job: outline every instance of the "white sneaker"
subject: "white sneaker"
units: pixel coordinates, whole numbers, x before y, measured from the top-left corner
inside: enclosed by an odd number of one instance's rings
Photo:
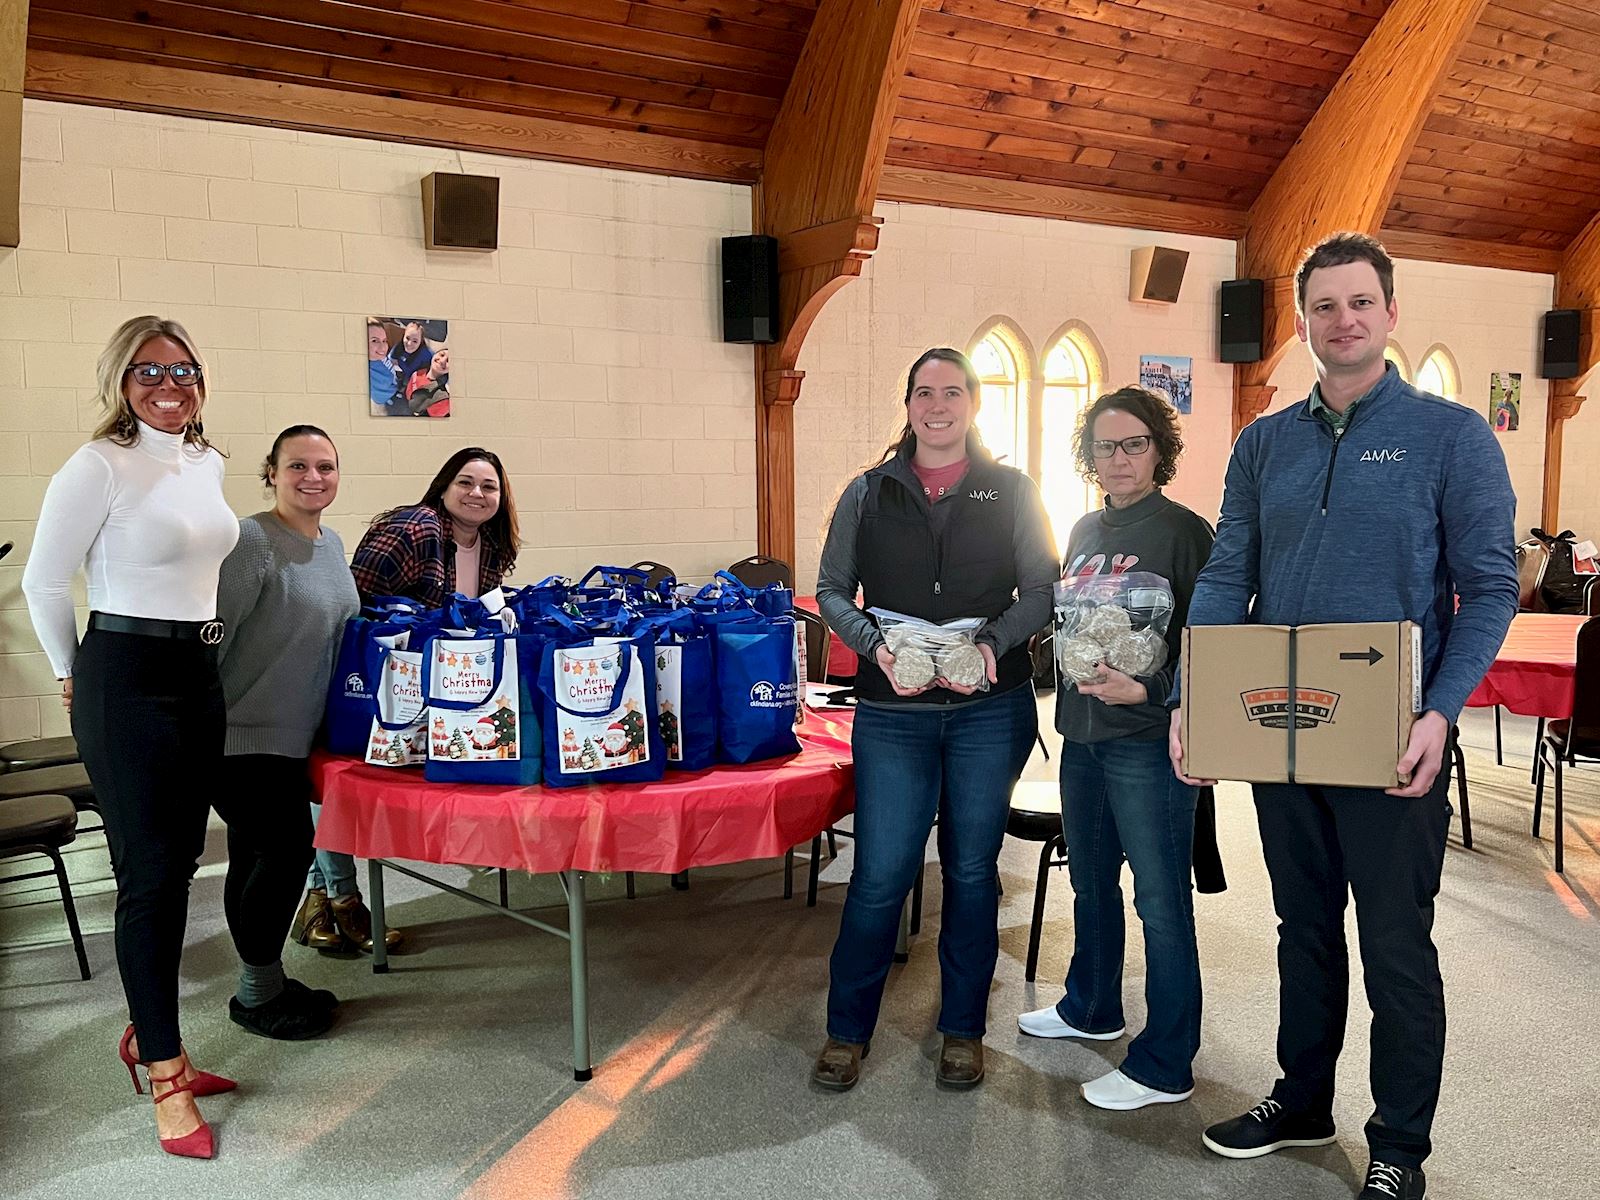
[[[1178,1093],[1168,1093],[1149,1088],[1130,1079],[1119,1070],[1114,1071],[1082,1085],[1081,1090],[1085,1100],[1099,1108],[1113,1110],[1134,1110],[1153,1104],[1182,1102],[1190,1097],[1193,1089]]]
[[[1115,1040],[1123,1035],[1124,1029],[1101,1033],[1092,1033],[1079,1030],[1063,1021],[1053,1005],[1042,1009],[1020,1015],[1018,1019],[1018,1026],[1022,1033],[1041,1038],[1076,1038],[1088,1040],[1105,1041]]]

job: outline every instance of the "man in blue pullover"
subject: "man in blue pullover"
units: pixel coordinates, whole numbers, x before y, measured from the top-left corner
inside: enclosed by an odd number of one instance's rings
[[[1308,345],[1319,377],[1307,401],[1247,425],[1233,449],[1214,548],[1196,583],[1188,625],[1414,621],[1423,629],[1424,706],[1397,769],[1410,783],[1387,791],[1284,784],[1254,786],[1258,822],[1277,916],[1280,1001],[1277,1053],[1282,1075],[1268,1097],[1245,1114],[1207,1129],[1205,1146],[1230,1158],[1255,1158],[1281,1148],[1331,1144],[1335,1071],[1347,1020],[1348,966],[1344,914],[1349,895],[1354,895],[1366,992],[1372,1010],[1370,1079],[1376,1111],[1365,1127],[1372,1159],[1360,1200],[1420,1200],[1442,1070],[1445,1030],[1443,986],[1431,932],[1450,812],[1444,750],[1460,709],[1494,658],[1518,605],[1513,494],[1501,449],[1479,413],[1410,387],[1383,355],[1397,320],[1392,261],[1374,238],[1343,232],[1310,250],[1296,272],[1296,335]],[[1170,739],[1174,767],[1181,773],[1181,711],[1173,711]]]

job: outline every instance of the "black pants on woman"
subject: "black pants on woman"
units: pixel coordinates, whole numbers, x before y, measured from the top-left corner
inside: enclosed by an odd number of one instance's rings
[[[313,857],[313,827],[309,805],[311,793],[307,760],[276,754],[225,756],[220,784],[211,802],[228,826],[229,865],[223,894],[228,927],[241,961],[251,966],[267,966],[279,960]]]
[[[194,639],[176,639],[91,629],[84,638],[74,666],[72,728],[102,814],[116,882],[115,941],[119,968],[142,1059],[153,1062],[176,1058],[181,1050],[178,1011],[179,966],[185,933],[189,887],[204,846],[208,809],[217,784],[226,730],[225,704],[214,648]]]

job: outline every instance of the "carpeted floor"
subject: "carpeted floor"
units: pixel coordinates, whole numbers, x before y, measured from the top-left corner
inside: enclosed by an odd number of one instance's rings
[[[963,1197],[1349,1197],[1365,1167],[1366,1011],[1357,969],[1337,1109],[1339,1144],[1243,1164],[1221,1160],[1200,1147],[1200,1129],[1255,1103],[1274,1079],[1274,925],[1246,788],[1228,784],[1218,795],[1228,893],[1197,899],[1207,1014],[1192,1101],[1119,1115],[1087,1107],[1076,1086],[1119,1062],[1124,1044],[1063,1044],[1019,1037],[1014,1015],[1056,1000],[1071,941],[1070,891],[1063,871],[1052,879],[1039,984],[1022,981],[1037,846],[1008,842],[1003,861],[1002,953],[990,1006],[989,1079],[973,1093],[945,1093],[932,1085],[940,885],[930,867],[927,922],[906,966],[896,968],[862,1084],[844,1096],[811,1087],[808,1065],[821,1040],[827,961],[848,876],[849,842],[826,870],[819,908],[782,900],[778,862],[695,871],[687,893],[644,876],[637,901],[624,900],[620,876],[591,884],[593,1082],[571,1082],[565,944],[391,875],[391,918],[411,931],[411,951],[380,978],[365,963],[288,948],[290,973],[344,998],[342,1023],[324,1040],[294,1045],[256,1039],[226,1020],[235,960],[221,918],[222,833],[216,827],[195,889],[184,969],[185,1036],[197,1064],[241,1079],[239,1091],[201,1104],[219,1134],[220,1157],[211,1163],[176,1162],[157,1151],[148,1101],[135,1098],[113,1049],[125,1019],[109,933],[112,902],[103,839],[87,835],[71,855],[96,978],[80,983],[48,881],[0,888],[0,1194],[18,1199],[168,1197],[203,1188],[213,1196],[315,1200],[550,1197]],[[1600,768],[1572,774],[1565,880],[1553,874],[1548,816],[1542,842],[1529,837],[1531,722],[1506,721],[1507,766],[1494,766],[1487,716],[1473,713],[1466,728],[1476,849],[1466,853],[1453,833],[1436,927],[1449,991],[1451,1034],[1428,1194],[1446,1199],[1595,1196],[1600,1178],[1600,926]],[[514,876],[514,901],[563,920],[554,881]],[[1129,1025],[1142,1024],[1142,949],[1130,911]],[[448,876],[490,896],[494,878],[455,868]],[[1053,766],[1036,756],[1029,776],[1048,779]]]

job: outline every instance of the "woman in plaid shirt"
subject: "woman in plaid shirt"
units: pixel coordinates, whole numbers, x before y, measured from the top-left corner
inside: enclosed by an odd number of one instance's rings
[[[475,597],[496,587],[513,569],[520,542],[514,502],[501,461],[494,453],[476,446],[459,450],[440,468],[418,505],[393,509],[376,517],[354,552],[351,568],[364,603],[374,596],[401,596],[437,608],[456,592]]]

